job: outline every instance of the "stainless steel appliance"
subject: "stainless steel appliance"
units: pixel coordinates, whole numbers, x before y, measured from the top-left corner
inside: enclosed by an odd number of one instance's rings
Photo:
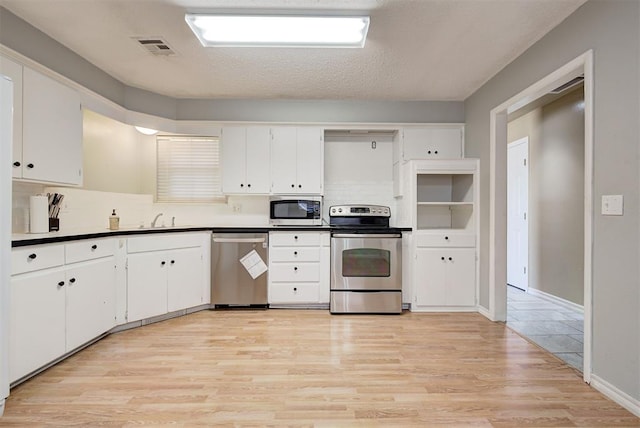
[[[330,207],[330,224],[333,228],[331,240],[331,284],[330,313],[384,313],[397,314],[402,312],[402,257],[401,232],[389,227],[390,208],[374,205],[344,205]]]
[[[275,226],[318,226],[322,225],[322,196],[317,196],[310,197],[306,196],[302,197],[290,196],[275,196],[270,198],[270,225]]]
[[[264,233],[255,234],[249,233],[214,233],[212,237],[211,264],[211,302],[216,308],[229,307],[267,307],[267,272],[262,273],[254,279],[240,260],[254,250],[263,262],[268,265],[268,234]]]

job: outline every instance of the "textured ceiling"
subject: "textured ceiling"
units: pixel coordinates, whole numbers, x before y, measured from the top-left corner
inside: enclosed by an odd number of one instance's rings
[[[236,0],[0,0],[1,5],[119,80],[128,85],[179,98],[321,99],[396,100],[463,100],[586,1],[583,0]],[[305,10],[364,11],[372,17],[365,49],[245,48],[203,48],[185,23],[184,13],[230,8],[251,12],[267,9],[274,11],[285,9]],[[161,36],[176,52],[175,56],[159,57],[146,52],[132,37]]]

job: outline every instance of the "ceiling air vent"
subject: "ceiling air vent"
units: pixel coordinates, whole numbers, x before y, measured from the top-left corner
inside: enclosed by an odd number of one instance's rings
[[[579,76],[569,81],[550,91],[551,94],[559,94],[583,82],[584,81],[584,77],[583,76]]]
[[[177,54],[162,38],[158,37],[132,37],[136,42],[147,51],[154,55],[159,56],[171,56]]]

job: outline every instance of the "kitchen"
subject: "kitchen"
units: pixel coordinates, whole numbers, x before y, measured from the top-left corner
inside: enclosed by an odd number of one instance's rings
[[[370,130],[374,128],[388,130],[391,124],[399,130],[406,126],[420,128],[420,123],[425,127],[432,123],[465,123],[464,112],[460,104],[452,104],[448,102],[442,102],[442,104],[435,102],[430,103],[423,103],[418,107],[422,108],[421,120],[417,120],[410,123],[406,119],[402,120],[395,120],[393,115],[398,115],[398,109],[387,115],[388,119],[384,120],[374,120],[370,118],[375,116],[375,114],[370,114],[368,119],[362,120],[362,115],[358,113],[357,109],[353,110],[350,116],[346,117],[356,118],[346,127],[343,123],[339,123],[335,119],[331,120],[333,115],[320,103],[310,107],[306,110],[300,109],[298,116],[303,115],[307,115],[316,108],[320,111],[315,120],[311,119],[302,120],[290,119],[299,124],[313,124],[322,123],[335,130],[355,129],[358,125],[362,127],[364,122],[364,128]],[[152,197],[143,202],[136,200],[137,196],[131,196],[131,203],[126,204],[119,210],[119,214],[123,222],[123,228],[126,220],[128,227],[138,227],[141,220],[145,223],[145,227],[159,212],[163,212],[165,225],[171,225],[170,217],[175,217],[178,226],[201,225],[200,220],[205,216],[209,222],[212,217],[202,210],[199,211],[202,215],[201,219],[189,217],[188,210],[172,207],[173,211],[168,207],[154,206]],[[128,109],[128,113],[108,103],[98,108],[94,108],[93,110],[104,113],[108,111],[115,113],[108,115],[117,119],[124,119],[126,115],[130,117],[121,121],[129,123],[136,122],[144,126],[153,127],[177,133],[193,133],[201,135],[209,134],[209,132],[202,132],[202,128],[196,132],[192,131],[202,125],[192,122],[174,123],[170,120],[164,119],[158,116],[154,120],[153,115],[136,113]],[[66,189],[54,188],[65,195],[65,201],[68,197],[67,205],[67,212],[61,213],[61,228],[64,228],[64,224],[65,218],[69,221],[76,218],[80,219],[78,223],[72,223],[74,224],[92,227],[97,224],[102,228],[106,228],[107,218],[113,208],[113,202],[121,196],[107,196],[107,198],[116,198],[109,201],[103,201],[91,199],[92,197],[88,195],[87,200],[97,204],[93,207],[100,207],[101,202],[106,202],[103,207],[92,212],[90,216],[82,215],[81,210],[77,210],[78,205],[74,206],[73,200],[75,195],[80,201],[85,195],[78,196],[75,189],[70,190]],[[266,225],[268,221],[268,216],[265,202],[267,198],[259,196],[247,196],[245,197],[230,197],[230,203],[220,211],[213,213],[216,215],[221,213],[224,217],[223,218],[233,221],[239,221],[237,214],[239,210],[242,215],[255,216],[253,219],[244,224],[250,224],[259,219],[259,224]],[[387,190],[383,201],[374,200],[372,201],[357,201],[361,203],[374,203],[391,207],[392,217],[392,222],[398,220],[403,214],[402,203],[398,207],[394,193],[398,190],[393,188],[397,181],[393,180],[394,174],[392,161],[393,157],[392,155],[386,165],[386,171],[384,171],[383,178],[375,178],[372,180],[373,184],[384,181],[383,185]],[[344,146],[337,143],[332,147],[332,143],[327,141],[327,136],[325,130],[325,148],[324,152],[325,160],[323,172],[325,175],[324,179],[325,191],[325,210],[333,203],[329,201],[332,197],[330,190],[331,188],[331,180],[335,180],[337,189],[344,183],[352,180],[347,171],[343,177],[337,174],[332,177],[329,173],[332,164],[331,162],[332,154],[344,148]],[[270,103],[272,107],[289,108],[296,105],[296,102],[279,101],[281,102]],[[371,149],[372,140],[367,143],[358,143],[353,147],[359,147],[367,149],[365,153],[371,153],[378,149]],[[264,117],[273,114],[273,111],[254,116],[253,120],[244,120],[247,122],[264,121]],[[130,213],[126,212],[127,207],[133,207],[136,203],[140,207],[145,207],[144,211],[134,210]],[[393,153],[394,142],[385,147],[385,142],[379,143],[385,150],[389,150]],[[482,162],[480,170],[484,174],[489,174],[487,169],[489,165]],[[480,154],[475,149],[470,152],[467,146],[465,151],[480,157]],[[402,105],[407,111],[411,111],[413,106],[409,104]],[[367,183],[363,184],[364,192],[356,194],[367,195]],[[236,102],[229,101],[221,103],[222,105],[231,106]],[[456,204],[468,205],[469,202],[455,200]],[[266,120],[278,125],[281,125],[278,120]],[[432,210],[432,206],[424,205],[424,210]],[[484,222],[488,221],[488,217],[482,216],[479,218]],[[410,223],[399,224],[400,226],[413,227]],[[349,203],[354,201],[352,199],[345,201],[335,201],[342,203]],[[483,210],[488,209],[488,204],[480,206]],[[23,196],[30,194],[28,189],[22,193]],[[342,107],[349,104],[349,102],[343,102]],[[465,146],[469,144],[469,140],[465,140]],[[429,204],[434,202],[424,202],[420,202],[424,204]],[[477,228],[478,223],[470,225]],[[340,102],[332,105],[341,106]],[[289,117],[293,118],[297,115],[293,114]],[[410,113],[403,117],[411,117]],[[368,124],[375,122],[373,127]],[[137,214],[141,212],[145,213],[143,215]],[[94,100],[94,105],[99,104]],[[339,198],[334,195],[334,200]],[[224,123],[223,119],[218,123]],[[399,142],[395,142],[397,148]],[[430,181],[426,177],[424,181]],[[128,197],[122,196],[123,200]],[[140,122],[133,119],[140,119]],[[134,217],[136,220],[129,220]],[[256,106],[262,104],[258,102]],[[82,194],[82,190],[77,193]],[[372,189],[369,187],[369,193]],[[480,189],[474,189],[476,192]],[[211,223],[205,223],[207,226]],[[451,174],[450,170],[447,174]],[[161,216],[160,221],[163,220]]]

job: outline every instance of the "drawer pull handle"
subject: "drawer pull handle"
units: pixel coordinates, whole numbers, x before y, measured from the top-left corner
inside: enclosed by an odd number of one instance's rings
[[[293,289],[294,292],[297,292],[297,288],[295,286]]]
[[[27,257],[31,260],[32,260],[36,259],[37,255],[34,253],[31,254]]]
[[[298,252],[296,251],[294,251],[294,256],[297,256],[298,254]]]
[[[298,267],[294,267],[294,271],[297,271],[298,269]]]
[[[91,246],[92,251],[93,250],[96,250],[97,249],[97,245],[95,244]]]
[[[72,278],[68,281],[72,284],[76,282],[76,279],[74,278]]]
[[[446,235],[444,239],[446,240],[449,240],[449,237],[447,236]]]
[[[298,236],[294,236],[294,239],[297,240],[298,240]]]
[[[59,283],[58,281],[58,286],[61,287],[65,285],[65,282],[64,281],[60,281]]]

